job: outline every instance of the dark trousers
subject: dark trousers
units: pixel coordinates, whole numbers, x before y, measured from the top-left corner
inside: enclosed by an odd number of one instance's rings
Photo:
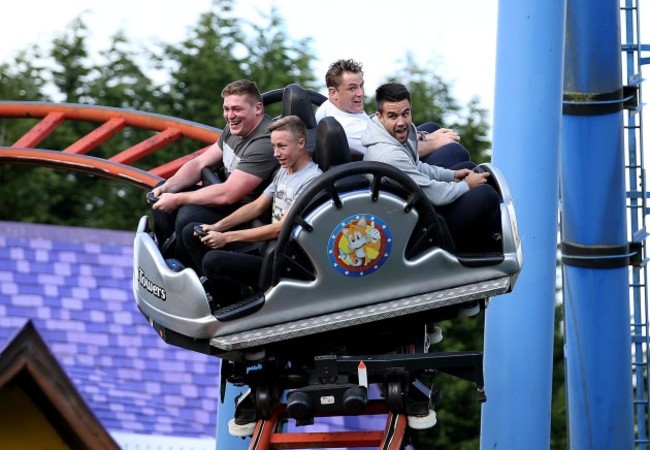
[[[435,207],[436,211],[444,218],[455,245],[457,252],[468,253],[480,253],[501,251],[501,243],[494,238],[501,233],[501,217],[500,208],[501,198],[495,189],[487,183],[471,189],[453,202],[447,205]],[[480,172],[484,170],[469,160],[460,161],[463,153],[455,149],[445,155],[439,155],[447,158],[444,164],[452,164],[446,167],[455,170],[466,168]],[[450,144],[432,153],[435,153],[452,145]]]
[[[206,288],[212,295],[216,302],[222,306],[231,303],[240,299],[242,285],[257,289],[258,281],[263,259],[257,252],[249,253],[243,253],[251,249],[252,245],[248,243],[238,243],[229,245],[221,249],[212,249],[204,245],[198,237],[194,236],[192,230],[194,224],[188,224],[184,229],[182,236],[185,247],[200,275],[207,278]]]
[[[470,154],[468,150],[459,143],[454,142],[443,146],[421,159],[421,161],[430,165],[434,165],[446,168],[451,168],[460,163],[462,163],[470,160]],[[428,122],[417,126],[417,130],[431,133],[441,128],[438,124],[432,122]]]
[[[500,195],[488,184],[483,184],[470,190],[450,204],[436,207],[437,212],[444,218],[455,244],[456,252],[492,252],[500,250],[500,243],[495,238],[501,230]]]
[[[168,252],[165,253],[164,257],[172,257],[177,259],[187,266],[197,268],[192,265],[192,260],[184,246],[182,238],[183,229],[190,223],[208,224],[212,224],[220,220],[228,215],[240,206],[239,204],[233,205],[226,205],[216,208],[190,204],[186,204],[181,206],[178,210],[173,213],[165,213],[157,210],[153,210],[154,225],[154,231],[159,244],[162,245],[175,233],[176,238]]]

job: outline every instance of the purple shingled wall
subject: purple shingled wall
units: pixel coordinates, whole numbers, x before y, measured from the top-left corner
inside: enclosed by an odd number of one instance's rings
[[[4,222],[0,222],[0,342],[7,340],[30,318],[93,412],[109,432],[116,432],[199,438],[214,438],[219,390],[219,359],[170,346],[162,341],[136,308],[131,289],[133,233],[92,229]]]

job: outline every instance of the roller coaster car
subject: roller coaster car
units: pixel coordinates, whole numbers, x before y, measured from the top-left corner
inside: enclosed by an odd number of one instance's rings
[[[266,417],[284,389],[296,387],[290,412],[298,421],[309,422],[315,410],[308,406],[329,393],[334,407],[357,412],[367,399],[358,389],[361,378],[386,384],[387,402],[394,411],[406,410],[410,417],[423,417],[431,409],[434,395],[419,386],[410,375],[435,368],[474,381],[482,389],[482,353],[427,353],[431,324],[486,305],[491,297],[511,291],[522,266],[522,253],[512,197],[506,180],[496,167],[486,163],[480,166],[490,173],[489,181],[501,196],[502,252],[486,254],[457,254],[443,220],[414,181],[397,168],[378,162],[351,161],[344,132],[336,120],[328,118],[318,123],[314,159],[326,171],[294,202],[277,241],[267,249],[259,282],[259,293],[226,308],[213,310],[196,271],[164,259],[151,232],[147,215],[141,219],[135,236],[133,290],[138,308],[167,343],[223,358],[222,374],[228,382],[253,386],[253,407],[239,409],[240,423],[248,421],[241,416]],[[247,370],[261,364],[261,372]]]

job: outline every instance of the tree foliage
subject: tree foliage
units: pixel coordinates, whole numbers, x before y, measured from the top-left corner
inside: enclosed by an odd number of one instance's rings
[[[445,374],[434,374],[431,380],[441,390],[441,398],[437,411],[438,424],[429,430],[417,432],[413,435],[414,448],[430,450],[446,449],[475,450],[479,449],[481,415],[481,404],[477,401],[476,388],[473,383],[463,381]],[[564,357],[562,329],[562,304],[557,304],[556,309],[554,331],[553,364],[551,419],[551,450],[563,450],[567,448],[566,409],[564,374]],[[458,318],[437,323],[443,330],[444,340],[429,351],[455,351],[478,350],[483,348],[484,324],[484,313],[474,317]],[[491,399],[490,387],[486,386],[487,402]]]
[[[187,39],[179,43],[158,43],[157,50],[134,50],[125,34],[119,30],[112,38],[109,47],[92,55],[88,48],[88,31],[82,19],[77,17],[51,44],[49,49],[34,48],[20,53],[14,62],[0,65],[0,92],[5,100],[56,101],[126,108],[172,116],[223,128],[221,88],[236,78],[254,79],[264,92],[296,81],[310,88],[314,83],[308,62],[314,59],[306,39],[295,44],[286,34],[282,18],[274,11],[263,25],[254,25],[232,15],[233,0],[215,0],[210,10],[201,15],[196,25],[189,30]],[[129,186],[122,186],[84,174],[63,172],[46,168],[37,169],[0,165],[1,196],[12,199],[0,205],[0,219],[120,229],[132,229],[146,209],[141,192]],[[95,124],[67,120],[40,144],[41,148],[62,150],[94,129]],[[151,136],[151,132],[129,128],[94,150],[92,156],[107,158]],[[190,143],[175,143],[137,163],[140,168],[153,167],[199,149]],[[34,125],[35,121],[4,119],[0,121],[0,145],[10,145]],[[54,197],[65,194],[65,205],[58,204]],[[50,198],[50,205],[35,204],[45,198]]]
[[[474,450],[479,448],[480,414],[481,404],[477,399],[477,393],[476,386],[470,382],[461,380],[443,373],[433,375],[430,381],[440,389],[441,398],[436,411],[438,423],[431,429],[415,433],[413,437],[414,447],[418,449],[445,449]],[[479,316],[464,318],[458,318],[438,323],[443,331],[444,338],[442,342],[432,347],[430,351],[456,351],[479,350],[483,348],[483,328],[484,318],[482,312]]]
[[[55,65],[50,71],[53,85],[63,97],[63,101],[71,103],[86,103],[89,99],[87,89],[90,71],[87,46],[86,47],[87,29],[81,18],[76,18],[62,35],[54,40],[50,55]]]
[[[223,0],[218,3],[218,9],[211,10],[201,15],[196,26],[190,30],[188,38],[179,44],[166,44],[156,58],[159,68],[168,75],[169,81],[161,88],[164,93],[163,100],[166,104],[163,110],[165,114],[201,123],[215,125],[222,129],[225,125],[221,113],[222,109],[221,88],[233,80],[246,77],[240,58],[236,54],[235,49],[246,48],[244,37],[239,32],[239,19],[232,17],[232,0]]]
[[[435,66],[432,60],[424,66],[418,66],[411,55],[407,53],[405,67],[387,80],[391,82],[401,82],[410,89],[413,108],[413,122],[418,125],[427,122],[434,122],[443,127],[456,129],[461,137],[461,142],[470,152],[472,160],[477,163],[488,161],[490,157],[488,150],[490,145],[487,135],[489,130],[486,125],[487,111],[479,106],[479,100],[474,97],[466,107],[466,112],[452,95],[452,85],[435,72]]]

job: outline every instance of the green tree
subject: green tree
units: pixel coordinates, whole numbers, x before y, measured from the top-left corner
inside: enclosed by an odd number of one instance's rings
[[[29,222],[51,223],[51,208],[56,207],[49,202],[49,188],[52,183],[53,172],[49,169],[43,168],[14,167],[4,164],[0,164],[0,195],[3,200],[0,204],[0,216],[6,220],[15,220]],[[44,101],[49,99],[42,93],[46,82],[46,71],[43,66],[41,53],[39,47],[34,47],[19,52],[12,63],[4,63],[0,65],[0,95],[2,99],[11,100],[32,100]],[[35,124],[36,120],[13,119],[5,118],[0,120],[0,146],[11,145],[15,142]]]
[[[431,121],[446,125],[450,122],[449,118],[459,112],[460,108],[451,94],[451,85],[436,73],[434,64],[430,62],[423,66],[418,65],[415,61],[412,54],[408,53],[406,57],[404,67],[388,79],[389,82],[399,82],[407,86],[411,92],[413,106],[413,123],[421,123]]]
[[[564,360],[564,335],[563,330],[564,310],[561,302],[558,302],[555,309],[555,318],[553,356],[552,402],[551,407],[551,441],[550,446],[551,450],[564,450],[569,448],[568,442],[567,423],[568,420],[566,402],[565,367]],[[561,285],[557,294],[561,297]]]
[[[158,69],[168,73],[169,79],[163,90],[164,113],[177,117],[222,128],[226,125],[222,115],[222,100],[220,94],[223,87],[234,80],[246,77],[241,60],[236,54],[246,47],[244,37],[240,31],[241,20],[233,16],[232,10],[233,0],[215,0],[211,10],[201,15],[196,26],[190,30],[188,38],[179,44],[165,44],[162,53],[156,57]]]
[[[137,61],[142,56],[130,48],[128,39],[123,31],[119,31],[111,39],[109,48],[99,52],[99,56],[96,61],[89,69],[88,74],[90,81],[87,86],[88,102],[105,106],[134,109],[140,111],[155,112],[156,105],[160,102],[158,96],[158,87],[146,73],[145,68],[140,66]]]
[[[413,445],[416,450],[424,449],[429,450],[443,449],[474,450],[479,449],[480,433],[481,405],[477,400],[475,384],[443,374],[435,374],[431,379],[441,390],[441,399],[437,408],[438,423],[431,429],[413,433],[412,437]],[[551,419],[551,450],[563,450],[567,449],[566,408],[564,373],[564,361],[562,323],[562,306],[558,303],[555,313],[552,392]],[[429,351],[456,351],[479,350],[483,348],[484,323],[484,312],[478,316],[444,321],[438,324],[443,330],[444,340]],[[487,401],[490,401],[490,388],[487,384],[486,389]],[[499,301],[498,297],[492,301]]]
[[[39,101],[44,101],[48,100],[42,92],[46,83],[43,65],[39,64],[41,60],[40,50],[36,47],[20,51],[13,62],[0,64],[0,99],[22,101],[26,100]],[[0,118],[0,146],[11,145],[33,126],[35,121],[29,120]],[[1,165],[0,170],[4,170]]]
[[[279,88],[291,83],[296,83],[307,89],[316,89],[314,74],[310,69],[309,64],[315,57],[311,49],[311,38],[305,38],[295,43],[285,32],[285,24],[283,18],[278,13],[274,6],[270,11],[268,22],[261,25],[252,24],[251,38],[246,46],[250,51],[244,68],[251,79],[255,80],[260,90],[267,91]],[[269,70],[270,66],[274,70]]]
[[[87,34],[87,28],[81,18],[77,18],[70,25],[63,35],[54,40],[51,52],[51,56],[55,65],[51,70],[52,82],[63,97],[63,101],[71,103],[86,103],[89,99],[86,87],[90,72],[89,59],[86,42]]]
[[[90,81],[87,87],[88,101],[98,105],[134,109],[147,112],[154,112],[157,102],[158,88],[137,62],[139,55],[131,49],[124,33],[120,31],[112,37],[109,48],[100,52],[96,62],[90,68],[89,75]],[[117,229],[132,229],[139,218],[148,212],[149,208],[143,202],[142,191],[132,186],[121,184],[108,180],[89,177],[92,181],[84,207],[86,219],[86,226]],[[127,128],[93,151],[94,156],[106,158],[116,154],[154,135],[153,131]],[[139,167],[149,168],[164,162],[159,156],[155,154],[145,160],[134,164]]]
[[[473,383],[442,373],[432,375],[431,381],[440,389],[441,397],[436,409],[438,423],[431,429],[413,433],[412,437],[414,448],[431,450],[442,449],[475,450],[479,448],[480,417],[481,404],[477,399],[477,392],[476,387]],[[437,324],[442,328],[444,337],[442,342],[432,347],[429,351],[464,351],[471,350],[480,351],[483,347],[484,312],[477,316],[443,321]],[[486,393],[489,401],[489,386],[486,386]]]
[[[470,100],[466,107],[466,112],[458,117],[456,121],[451,123],[450,127],[459,130],[461,138],[461,142],[470,152],[472,160],[477,163],[486,162],[491,159],[491,142],[488,137],[489,127],[487,124],[487,110],[481,107],[479,99],[475,97]]]
[[[116,106],[141,108],[152,103],[152,94],[142,95],[150,84],[124,53],[119,54],[118,44],[125,42],[123,35],[115,37],[111,50],[102,53],[110,62],[93,66],[86,50],[86,26],[77,18],[63,35],[54,40],[47,59],[36,49],[27,57],[21,52],[15,64],[2,66],[2,88],[7,98],[17,98],[27,100],[48,100],[44,92],[53,92],[53,97],[76,103],[80,102],[109,105],[119,102]],[[16,167],[0,165],[1,193],[6,200],[0,207],[0,216],[7,219],[66,225],[82,225],[103,228],[132,228],[139,215],[133,215],[139,209],[144,212],[141,192],[129,186],[121,186],[90,175],[46,168]],[[66,121],[37,146],[44,148],[62,150],[93,129],[98,125],[77,121]],[[37,121],[5,119],[0,124],[0,128],[3,142],[13,143]],[[129,142],[116,142],[119,138],[95,150],[93,156],[106,158],[146,137],[142,135],[137,137],[132,134]],[[130,80],[140,96],[134,95],[125,86],[125,80]]]
[[[45,101],[49,99],[43,94],[43,90],[46,83],[45,74],[45,69],[42,65],[42,56],[38,47],[34,47],[20,51],[11,63],[4,63],[0,64],[0,99],[7,100],[20,100]]]

